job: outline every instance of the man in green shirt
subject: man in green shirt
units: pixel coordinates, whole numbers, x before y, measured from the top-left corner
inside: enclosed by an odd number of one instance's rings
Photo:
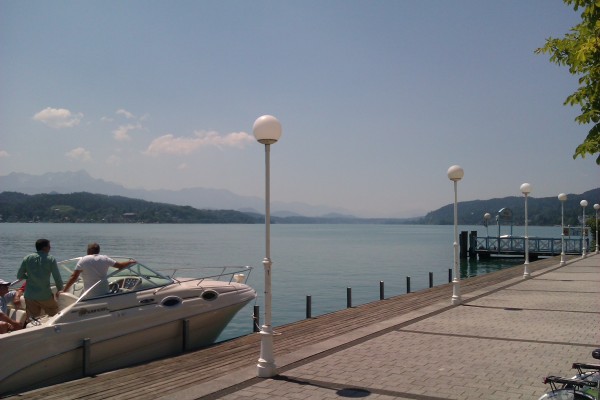
[[[39,317],[42,313],[42,308],[50,316],[55,315],[58,311],[58,304],[51,289],[50,280],[50,275],[52,275],[58,292],[63,289],[63,282],[59,272],[56,259],[48,254],[51,248],[49,239],[40,239],[36,241],[36,248],[37,252],[29,255],[24,258],[17,274],[17,279],[26,279],[27,282],[24,295],[26,304],[26,312],[31,317]]]

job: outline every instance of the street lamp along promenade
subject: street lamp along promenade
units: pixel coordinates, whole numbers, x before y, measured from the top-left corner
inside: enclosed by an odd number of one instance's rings
[[[448,178],[453,181],[454,187],[454,244],[453,242],[454,250],[454,260],[453,293],[451,301],[452,305],[457,305],[461,304],[460,283],[460,274],[458,266],[458,245],[457,200],[457,183],[463,178],[464,174],[463,168],[457,165],[454,165],[448,168],[447,174]]]
[[[582,240],[582,258],[586,258],[586,252],[585,231],[585,222],[586,224],[585,217],[585,208],[586,208],[588,204],[587,200],[581,200],[580,205],[581,206],[583,210],[582,221],[582,230],[581,234]]]
[[[531,185],[528,183],[523,183],[520,187],[520,191],[524,194],[525,198],[525,235],[524,239],[525,243],[525,254],[524,271],[523,278],[525,279],[530,278],[529,265],[529,248],[528,225],[528,211],[527,202],[529,193],[531,193]]]
[[[596,247],[595,254],[599,254],[598,232],[598,213],[600,209],[600,204],[596,203],[593,207],[595,209],[596,213],[596,225],[595,223],[596,231],[595,239],[596,243]]]
[[[281,136],[282,130],[280,122],[274,117],[270,115],[264,115],[255,120],[253,127],[253,132],[255,137],[258,142],[265,145],[265,248],[265,257],[263,261],[265,277],[264,289],[265,297],[265,315],[264,322],[259,333],[261,336],[261,345],[260,354],[257,367],[259,377],[267,378],[275,376],[278,373],[274,359],[273,344],[272,313],[271,272],[272,262],[270,256],[270,145],[276,143]]]
[[[486,212],[484,215],[484,221],[486,229],[486,237],[489,238],[489,230],[488,225],[489,227],[489,221],[491,218],[491,214]],[[486,242],[486,247],[490,247],[487,244]]]
[[[565,193],[561,193],[558,195],[558,199],[561,203],[561,253],[560,264],[561,266],[565,265],[566,261],[565,262],[564,240],[564,204],[567,199],[567,195]]]

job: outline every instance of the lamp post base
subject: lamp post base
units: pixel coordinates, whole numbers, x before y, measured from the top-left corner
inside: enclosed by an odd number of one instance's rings
[[[265,378],[269,378],[277,375],[277,368],[274,362],[273,349],[273,332],[271,326],[263,325],[259,333],[261,336],[261,344],[260,357],[258,361],[257,368],[258,377]]]
[[[523,279],[527,279],[531,277],[529,270],[529,264],[527,260],[524,265],[524,270]]]
[[[453,280],[453,294],[451,300],[451,304],[454,305],[460,305],[462,302],[459,285],[460,283],[456,280],[457,279]]]

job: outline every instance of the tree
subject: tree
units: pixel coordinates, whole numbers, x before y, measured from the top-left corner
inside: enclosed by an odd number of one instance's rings
[[[578,124],[593,124],[584,142],[577,146],[573,158],[599,154],[595,161],[600,166],[600,28],[600,2],[596,0],[563,0],[565,4],[572,6],[575,11],[581,9],[581,23],[575,26],[561,39],[549,37],[546,41],[545,46],[537,49],[536,54],[546,53],[551,54],[550,61],[562,66],[568,66],[571,74],[579,76],[579,88],[565,100],[564,105],[580,105],[582,113],[574,119]]]

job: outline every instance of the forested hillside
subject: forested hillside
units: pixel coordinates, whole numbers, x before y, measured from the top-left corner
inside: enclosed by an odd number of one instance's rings
[[[13,192],[1,192],[0,197],[0,222],[46,222],[131,223],[264,223],[264,215],[257,213],[248,213],[232,210],[201,210],[191,207],[152,202],[119,196],[111,196],[84,192],[67,194],[45,194],[29,195]],[[272,223],[291,224],[416,224],[449,225],[453,224],[453,204],[449,204],[420,218],[403,219],[383,218],[357,218],[349,216],[334,215],[319,217],[292,216],[271,218]],[[458,224],[463,225],[483,225],[485,212],[491,214],[490,225],[496,225],[495,218],[501,208],[510,208],[513,213],[513,225],[524,225],[524,197],[508,197],[498,199],[458,202]],[[561,224],[561,204],[556,197],[539,198],[529,197],[528,202],[528,216],[530,225],[548,226]],[[585,198],[589,203],[585,213],[590,220],[596,215],[592,205],[600,202],[600,187],[579,195],[569,194],[564,206],[565,225],[577,226],[581,224],[582,209],[579,202]]]
[[[492,217],[488,222],[493,225],[497,224],[495,218],[501,208],[510,208],[513,213],[513,220],[515,225],[524,225],[524,215],[525,201],[523,196],[520,197],[510,197],[486,200],[459,202],[458,207],[458,223],[462,225],[479,225],[483,224],[485,213],[490,213]],[[528,197],[528,217],[530,225],[548,226],[561,224],[561,202],[555,197],[536,198]],[[587,217],[595,217],[594,203],[600,203],[600,187],[581,194],[569,194],[564,206],[565,225],[581,225],[582,210],[579,202],[584,199],[588,201],[586,212]],[[419,223],[440,225],[453,224],[453,204],[450,204],[429,213],[419,221]]]
[[[92,194],[86,192],[67,194],[47,194],[29,195],[13,192],[2,192],[0,196],[0,221],[7,222],[83,222],[106,223],[134,222],[139,223],[252,223],[263,222],[265,218],[261,218],[237,211],[229,210],[200,210],[187,206],[177,206],[168,204],[151,202],[123,197]]]

